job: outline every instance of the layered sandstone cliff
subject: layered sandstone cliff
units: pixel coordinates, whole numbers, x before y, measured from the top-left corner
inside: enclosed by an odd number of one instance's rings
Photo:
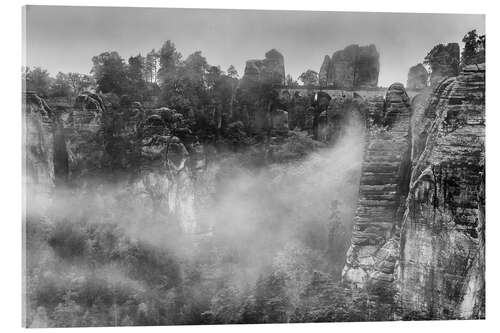
[[[346,47],[345,49],[337,51],[331,57],[325,56],[319,74],[320,85],[325,86],[333,86],[337,89],[358,89],[373,88],[377,87],[379,71],[379,54],[375,45],[361,46],[354,44]]]
[[[412,158],[414,164],[401,232],[401,247],[398,283],[401,294],[401,305],[404,318],[484,318],[484,191],[485,151],[484,147],[485,127],[485,64],[466,66],[458,77],[443,80],[431,96],[423,112],[415,112],[412,122],[424,124],[416,135],[423,137],[412,141],[416,148]]]
[[[432,85],[436,85],[442,78],[450,76],[457,76],[459,71],[460,57],[460,47],[458,43],[449,43],[445,45],[440,44],[434,47],[429,53],[426,58],[429,62],[431,69],[430,80]]]
[[[103,167],[105,155],[104,126],[105,109],[104,104],[100,97],[94,94],[81,94],[76,100],[74,107],[68,109],[61,115],[61,119],[64,129],[64,138],[68,155],[68,177],[74,181],[79,181],[81,178],[98,176]]]
[[[410,100],[402,84],[392,84],[383,98],[376,96],[359,105],[357,98],[335,98],[325,104],[318,97],[318,106],[328,106],[325,111],[319,107],[316,121],[321,125],[340,124],[352,110],[358,110],[365,118],[367,126],[366,145],[352,235],[342,279],[353,288],[365,287],[395,307],[393,318],[413,319],[484,318],[484,203],[485,65],[472,65],[464,68],[459,76],[442,79],[432,91],[426,91]],[[98,95],[82,95],[75,106],[56,113],[36,94],[26,93],[24,102],[26,157],[26,182],[34,194],[57,186],[58,179],[79,180],[104,172],[111,176],[121,169],[138,171],[139,175],[131,188],[149,196],[157,207],[166,207],[184,221],[183,230],[190,232],[197,230],[191,210],[185,210],[186,203],[192,206],[192,185],[187,178],[187,167],[191,173],[203,159],[196,159],[198,149],[204,148],[192,141],[189,129],[184,127],[182,116],[167,108],[147,110],[136,104],[117,109],[108,108]],[[276,109],[271,116],[276,130],[287,131],[287,112]],[[140,161],[138,166],[128,165],[131,160]]]
[[[191,134],[190,129],[185,127],[183,116],[168,108],[145,110],[139,103],[135,102],[128,106],[117,106],[106,102],[101,96],[89,93],[78,96],[74,105],[60,108],[56,111],[52,110],[44,100],[34,93],[26,93],[23,106],[24,115],[25,171],[25,191],[27,198],[26,204],[32,209],[34,205],[50,197],[59,189],[85,190],[96,191],[102,185],[115,185],[120,182],[127,182],[128,190],[137,193],[138,200],[144,200],[144,214],[168,208],[172,220],[177,221],[182,229],[187,232],[194,232],[192,185],[188,175],[196,172],[203,164],[203,148]]]
[[[362,287],[393,304],[395,318],[410,319],[427,319],[484,318],[484,256],[485,200],[484,193],[485,171],[484,163],[485,107],[485,68],[483,64],[466,66],[459,76],[442,79],[432,92],[426,91],[414,98],[410,108],[402,84],[392,85],[387,92],[381,126],[376,126],[376,121],[367,122],[375,125],[369,132],[361,176],[358,204],[355,217],[352,238],[342,279],[353,287]]]
[[[360,184],[359,197],[353,229],[351,244],[346,257],[346,264],[343,274],[343,280],[355,287],[363,287],[372,279],[387,282],[393,282],[394,261],[392,257],[395,245],[393,241],[389,242],[400,215],[399,209],[401,198],[405,191],[404,181],[407,171],[405,160],[408,156],[409,148],[408,135],[410,115],[409,100],[402,84],[397,83],[390,86],[385,97],[382,115],[379,126],[372,126],[368,132]],[[381,264],[390,259],[393,263]]]

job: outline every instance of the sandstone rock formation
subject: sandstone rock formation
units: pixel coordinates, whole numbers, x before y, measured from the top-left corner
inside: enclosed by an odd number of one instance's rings
[[[460,59],[460,48],[458,43],[450,43],[446,45],[440,44],[434,47],[429,53],[426,57],[424,63],[428,63],[431,68],[431,75],[430,77],[431,85],[436,85],[441,78],[450,76],[454,76],[458,75]]]
[[[104,104],[101,98],[94,94],[84,93],[76,98],[74,107],[66,111],[63,120],[64,132],[64,136],[68,153],[69,173],[71,179],[76,180],[88,177],[97,176],[103,168],[103,159],[105,155],[105,146],[103,128],[103,118],[106,111]]]
[[[102,98],[98,95],[94,93],[88,92],[83,92],[76,98],[75,103],[75,105],[83,109],[90,110],[95,110],[98,112],[102,112],[105,108],[105,104]]]
[[[328,78],[331,76],[330,71],[330,67],[331,59],[329,55],[325,55],[325,57],[319,71],[319,84],[322,88],[328,85]]]
[[[265,54],[265,59],[261,60],[247,60],[241,83],[242,86],[250,86],[257,83],[268,83],[278,85],[283,85],[285,81],[285,71],[283,54],[274,49],[272,49]]]
[[[396,243],[392,241],[388,243],[392,236],[393,230],[398,223],[400,205],[402,196],[405,192],[405,186],[404,182],[406,170],[404,160],[408,155],[409,149],[408,134],[410,113],[408,97],[402,84],[397,83],[390,86],[386,94],[384,103],[383,122],[387,127],[374,127],[369,130],[362,169],[358,202],[352,236],[351,245],[347,253],[346,264],[343,274],[343,280],[354,286],[361,287],[371,280],[375,280],[392,283],[394,266],[386,265],[387,258],[395,261],[394,256],[397,252]]]
[[[244,74],[239,84],[238,94],[241,109],[240,112],[243,116],[242,119],[250,132],[257,133],[262,133],[271,129],[271,120],[270,113],[281,106],[276,103],[279,98],[279,93],[277,88],[285,84],[285,73],[283,56],[277,50],[273,49],[266,53],[264,60],[247,60]],[[220,130],[222,121],[222,116],[219,116],[218,127]]]
[[[373,88],[377,87],[379,71],[379,54],[375,45],[361,46],[353,44],[348,46],[343,50],[338,51],[333,54],[331,58],[326,55],[320,70],[320,81],[326,77],[326,85],[333,86],[337,89],[352,89]]]
[[[94,188],[95,183],[120,181],[126,179],[130,186],[130,191],[138,193],[138,197],[145,197],[145,204],[152,205],[152,209],[144,208],[146,214],[167,209],[173,218],[185,232],[194,232],[195,228],[192,205],[192,183],[189,177],[192,167],[194,172],[203,167],[205,155],[186,125],[182,115],[169,108],[145,109],[139,102],[131,102],[127,106],[110,103],[100,95],[84,93],[77,97],[74,105],[52,110],[45,101],[34,93],[27,92],[23,98],[24,130],[26,152],[25,165],[27,203],[32,207],[41,199],[47,199],[60,184],[61,188],[72,187]],[[193,146],[194,157],[192,162],[188,146]],[[155,213],[150,218],[155,219]]]
[[[483,64],[466,66],[458,77],[442,80],[432,95],[424,112],[415,113],[414,117],[428,118],[419,134],[426,138],[413,143],[420,146],[412,157],[414,165],[401,233],[401,254],[398,279],[404,318],[484,318],[484,180],[485,90],[485,68]]]
[[[395,308],[395,318],[410,319],[461,319],[483,318],[485,302],[484,285],[484,248],[485,208],[484,185],[485,178],[484,157],[485,66],[481,64],[466,66],[458,77],[442,79],[430,95],[427,91],[415,97],[409,107],[408,98],[401,84],[392,84],[386,95],[381,126],[369,121],[370,127],[360,181],[359,201],[355,216],[351,245],[347,253],[342,279],[353,286],[364,287],[372,293],[383,298]]]
[[[271,126],[275,131],[282,132],[286,132],[289,130],[288,123],[288,112],[285,111],[280,109],[278,109],[271,112]]]
[[[406,87],[406,89],[411,90],[419,90],[425,88],[427,85],[429,74],[426,68],[420,63],[414,66],[413,66],[409,69]]]
[[[369,107],[367,101],[362,98],[347,95],[346,93],[342,95],[334,96],[330,101],[326,112],[326,116],[328,123],[328,134],[327,141],[333,144],[340,138],[345,135],[350,128],[351,121],[359,121],[363,122],[369,112]]]
[[[101,98],[95,94],[85,93],[77,97],[74,107],[60,109],[54,112],[43,99],[33,93],[27,92],[24,107],[25,113],[27,168],[26,178],[31,184],[45,182],[44,188],[51,188],[59,184],[64,185],[70,180],[77,181],[80,177],[96,175],[102,168],[105,163],[104,158],[106,154],[105,149],[103,126],[104,104]]]
[[[365,99],[368,107],[366,122],[368,127],[371,127],[374,123],[380,124],[384,116],[384,106],[385,96],[381,95],[376,95]]]
[[[54,118],[54,114],[45,101],[33,92],[26,92],[23,97],[23,115],[24,119],[23,138],[23,143],[25,158],[24,170],[25,178],[25,186],[32,188],[35,192],[44,191],[53,187],[55,182],[54,167],[54,132],[55,128]]]

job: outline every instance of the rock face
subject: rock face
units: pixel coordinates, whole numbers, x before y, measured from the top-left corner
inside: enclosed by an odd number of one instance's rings
[[[35,190],[37,184],[44,184],[43,189],[52,188],[57,185],[67,183],[70,178],[73,182],[82,176],[87,176],[102,168],[105,153],[102,118],[104,105],[99,96],[92,94],[84,94],[79,96],[74,107],[55,111],[51,109],[45,101],[34,93],[26,92],[24,105],[25,117],[26,178],[30,184],[30,191]]]
[[[286,132],[289,130],[288,121],[288,112],[285,111],[280,109],[276,109],[278,110],[273,110],[271,114],[271,125],[272,129],[273,129],[280,132]]]
[[[379,71],[379,54],[375,45],[361,46],[353,44],[348,46],[343,50],[338,51],[333,54],[331,58],[326,55],[320,70],[320,85],[322,78],[326,77],[326,85],[333,86],[337,89],[356,89],[373,88],[377,87]]]
[[[168,108],[144,109],[140,103],[134,102],[127,106],[118,106],[95,94],[85,93],[77,97],[74,105],[53,111],[44,100],[35,94],[27,92],[23,100],[25,154],[25,172],[27,205],[31,208],[41,200],[49,199],[59,185],[63,188],[96,188],[95,184],[109,183],[113,184],[126,180],[130,191],[137,191],[137,198],[145,197],[144,215],[162,209],[168,209],[172,221],[177,221],[183,230],[190,233],[195,231],[192,183],[189,175],[203,168],[204,156],[203,149],[186,125],[182,115]]]
[[[431,69],[431,75],[430,77],[431,85],[435,85],[444,77],[450,76],[454,76],[458,75],[460,59],[460,48],[458,43],[450,43],[446,45],[440,44],[436,46],[431,50],[426,58],[429,62]]]
[[[429,75],[426,68],[420,63],[414,66],[413,66],[409,69],[407,83],[406,88],[409,90],[420,90],[426,87]]]
[[[23,133],[25,152],[25,160],[24,169],[26,186],[34,190],[33,194],[38,194],[37,191],[45,191],[54,187],[55,182],[54,161],[54,133],[55,129],[54,114],[45,101],[36,94],[32,92],[26,92],[23,99],[23,108],[24,126]]]
[[[272,49],[265,54],[265,59],[261,60],[247,60],[246,65],[242,79],[241,86],[246,86],[258,83],[269,83],[277,85],[283,85],[285,82],[285,71],[283,54],[274,49]]]
[[[401,83],[392,85],[385,96],[383,117],[379,120],[366,122],[372,126],[368,135],[360,182],[359,199],[354,221],[351,244],[346,256],[346,263],[343,273],[343,281],[357,287],[366,287],[368,291],[382,297],[395,308],[395,319],[463,319],[484,318],[485,311],[484,276],[485,180],[484,147],[485,125],[485,65],[467,65],[458,77],[442,79],[432,92],[426,91],[414,98],[410,109],[408,98]]]
[[[75,181],[82,178],[95,176],[99,175],[105,162],[103,159],[105,155],[104,126],[103,119],[105,111],[104,103],[100,97],[94,94],[84,93],[76,98],[75,106],[61,116],[64,129],[64,136],[69,158],[69,177]]]
[[[408,171],[404,160],[409,154],[408,134],[410,117],[410,111],[408,97],[402,84],[396,83],[389,87],[385,97],[383,113],[381,121],[388,126],[382,129],[377,127],[370,128],[367,139],[361,177],[358,203],[354,223],[351,245],[347,253],[346,264],[343,273],[343,281],[357,287],[363,287],[368,282],[374,280],[391,283],[393,279],[394,263],[397,256],[397,241],[391,240],[393,232],[401,216],[399,209],[402,197],[405,193],[405,187],[404,180]],[[392,261],[392,265],[386,261]]]
[[[264,60],[247,60],[244,74],[239,84],[239,95],[242,108],[240,112],[244,115],[243,118],[251,133],[262,133],[270,129],[272,120],[270,116],[271,111],[275,111],[280,106],[272,101],[278,99],[278,92],[275,88],[282,86],[285,82],[285,73],[283,56],[277,50],[273,49],[266,53]]]
[[[359,120],[363,120],[369,112],[369,105],[363,98],[344,95],[334,96],[330,101],[326,113],[326,119],[328,127],[328,137],[322,140],[334,143],[345,134],[348,129],[349,131],[349,123],[354,117]],[[320,123],[324,123],[321,120]]]
[[[459,77],[442,80],[432,95],[424,112],[415,112],[412,122],[421,124],[420,134],[426,139],[412,142],[419,147],[412,156],[413,168],[401,233],[401,254],[398,279],[404,318],[484,318],[484,188],[485,82],[485,64],[466,66]]]
[[[330,68],[331,58],[327,55],[325,55],[325,57],[321,66],[319,73],[319,84],[322,88],[323,87],[328,85],[328,79],[330,75]]]

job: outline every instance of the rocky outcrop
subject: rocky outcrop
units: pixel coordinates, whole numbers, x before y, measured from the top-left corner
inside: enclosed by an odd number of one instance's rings
[[[460,48],[458,43],[449,43],[445,45],[441,44],[434,47],[429,53],[426,57],[426,61],[427,61],[431,68],[431,75],[430,77],[431,85],[436,85],[441,79],[445,77],[454,76],[458,75],[460,59]]]
[[[330,101],[325,116],[325,121],[320,120],[320,124],[327,123],[328,134],[326,138],[323,135],[322,141],[329,142],[333,144],[347,133],[353,120],[358,121],[362,121],[368,117],[369,117],[369,106],[366,100],[358,96],[351,96],[343,94],[344,95],[334,96]],[[321,134],[325,130],[320,130]]]
[[[411,100],[411,108],[402,84],[395,84],[390,87],[385,98],[382,122],[368,121],[369,131],[362,169],[358,205],[355,216],[351,245],[347,253],[342,280],[352,286],[365,288],[393,307],[396,319],[471,319],[484,318],[485,311],[484,266],[485,192],[484,136],[485,132],[484,112],[485,108],[485,68],[482,64],[466,66],[459,76],[442,79],[432,92],[425,90]],[[369,117],[378,112],[368,112]]]
[[[23,97],[23,115],[24,119],[23,138],[23,144],[25,157],[23,166],[25,185],[28,190],[27,195],[31,194],[35,195],[40,191],[45,192],[53,188],[55,184],[54,161],[54,143],[55,117],[54,113],[43,99],[33,92],[26,92]]]
[[[25,119],[24,142],[26,150],[25,165],[27,204],[31,208],[42,199],[48,198],[58,186],[77,188],[95,188],[94,184],[128,182],[130,191],[137,191],[137,198],[143,197],[145,201],[144,214],[161,211],[167,209],[170,222],[174,221],[186,232],[194,232],[196,227],[194,222],[191,174],[204,167],[205,157],[203,149],[186,125],[182,115],[170,108],[146,109],[138,102],[132,102],[127,107],[111,103],[100,95],[85,93],[77,97],[74,105],[52,110],[45,101],[34,93],[27,92],[23,100],[23,110]],[[151,219],[157,218],[158,214],[151,214]]]
[[[265,59],[259,60],[248,60],[245,67],[244,74],[241,81],[241,86],[245,87],[260,83],[266,83],[278,85],[283,85],[285,82],[285,74],[284,59],[282,54],[273,48],[265,54]]]
[[[372,127],[375,123],[380,124],[383,118],[384,114],[384,104],[385,96],[383,95],[376,95],[365,99],[368,107],[367,127]]]
[[[285,77],[284,60],[282,54],[273,49],[266,53],[264,60],[247,60],[244,74],[239,84],[239,100],[241,108],[240,112],[243,121],[251,133],[262,133],[272,128],[270,113],[280,107],[275,103],[278,98],[278,94],[277,88],[285,84]],[[219,129],[221,124],[219,120]]]
[[[173,120],[181,115],[176,113],[173,110],[167,109],[171,114],[171,118],[167,117],[165,121],[162,115],[154,113],[147,117],[145,121],[141,124],[140,136],[141,140],[141,169],[156,172],[163,174],[168,173],[169,177],[172,178],[186,167],[186,162],[189,154],[183,142],[174,134],[182,120]],[[162,111],[167,108],[161,108]]]
[[[26,134],[25,139],[27,171],[26,179],[33,183],[45,183],[44,188],[50,188],[59,185],[67,185],[68,181],[76,181],[81,177],[94,175],[104,166],[105,144],[103,134],[103,124],[104,104],[101,98],[97,95],[89,93],[85,93],[77,97],[74,107],[62,107],[56,111],[52,110],[45,101],[34,93],[27,92],[24,103]]]
[[[484,188],[485,82],[485,64],[466,66],[458,77],[442,80],[429,99],[427,105],[416,105],[417,109],[425,108],[423,112],[414,112],[412,123],[418,125],[413,134],[422,138],[413,141],[412,161],[414,165],[401,233],[401,248],[398,280],[403,318],[484,318]]]
[[[380,67],[379,59],[380,57],[375,45],[371,44],[371,45],[359,48],[359,53],[357,57],[356,62],[357,68],[355,78],[355,88],[359,89],[370,88],[376,88],[378,84],[378,79]]]
[[[77,97],[73,108],[66,110],[61,118],[64,129],[64,136],[68,153],[69,177],[74,181],[78,181],[81,179],[99,176],[103,167],[105,154],[104,127],[104,115],[106,111],[103,100],[97,95],[89,93],[83,93]]]
[[[288,112],[285,111],[280,109],[276,109],[278,110],[273,110],[271,114],[271,128],[276,131],[285,133],[288,132],[289,128],[288,123]]]
[[[406,87],[409,90],[419,90],[424,89],[427,85],[429,74],[426,68],[420,63],[414,66],[413,66],[409,69]]]
[[[375,45],[361,46],[353,44],[348,46],[343,50],[338,51],[333,54],[331,58],[326,56],[320,70],[320,80],[326,76],[326,85],[333,86],[337,89],[358,89],[373,88],[377,87],[379,71],[379,54]]]
[[[385,97],[382,119],[384,126],[374,126],[369,129],[362,168],[360,183],[359,197],[354,222],[351,244],[346,257],[346,263],[343,273],[343,280],[355,287],[363,287],[367,284],[392,283],[394,279],[393,272],[398,250],[398,241],[392,238],[396,227],[401,218],[400,205],[406,190],[405,181],[408,168],[405,162],[409,154],[409,143],[408,136],[410,116],[409,100],[402,84],[396,83],[389,87]]]
[[[139,176],[135,181],[133,188],[137,193],[144,193],[152,204],[151,219],[155,220],[163,216],[168,216],[167,223],[171,226],[178,225],[184,232],[193,233],[196,227],[193,204],[193,185],[189,176],[190,172],[189,166],[193,167],[192,173],[196,172],[198,161],[193,160],[192,163],[188,163],[190,154],[181,139],[174,134],[182,128],[182,117],[172,109],[161,108],[155,110],[140,124],[138,133],[140,154]]]
[[[318,77],[319,79],[319,86],[324,87],[328,85],[328,78],[331,76],[330,71],[331,57],[330,59],[329,55],[325,55],[325,57],[321,66]]]

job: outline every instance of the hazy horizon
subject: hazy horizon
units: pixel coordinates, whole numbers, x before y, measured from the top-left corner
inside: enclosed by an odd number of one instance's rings
[[[470,30],[476,29],[484,34],[484,15],[470,14],[434,14],[346,12],[291,11],[212,9],[188,9],[120,7],[34,6],[26,6],[26,66],[46,68],[54,77],[59,71],[89,73],[92,66],[92,57],[106,51],[116,51],[127,61],[129,57],[140,53],[144,55],[152,49],[159,49],[165,40],[171,40],[184,57],[200,49],[210,65],[219,65],[224,70],[234,64],[241,78],[247,59],[263,59],[266,52],[274,47],[284,55],[285,71],[295,79],[307,69],[319,70],[324,57],[351,44],[367,45],[375,44],[380,54],[379,86],[387,86],[394,82],[405,82],[409,67],[421,62],[431,48],[440,43],[461,42],[463,36]]]

